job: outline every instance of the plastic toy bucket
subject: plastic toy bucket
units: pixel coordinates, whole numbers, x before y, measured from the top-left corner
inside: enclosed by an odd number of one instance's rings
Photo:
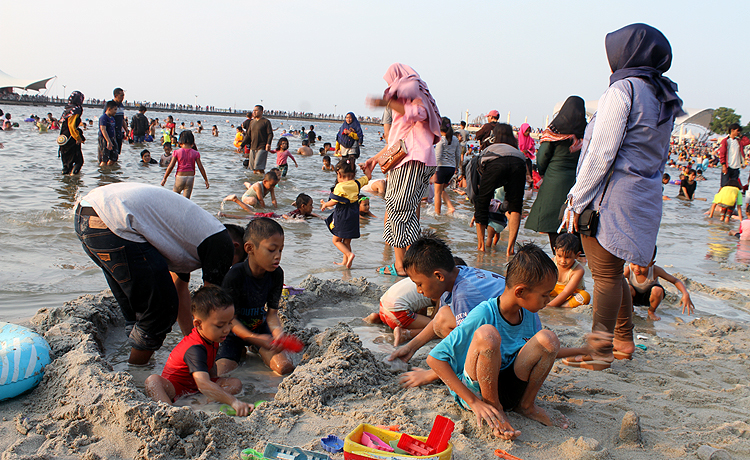
[[[377,436],[386,443],[397,440],[401,437],[401,433],[381,429],[375,426],[367,424],[360,424],[357,428],[346,436],[344,444],[344,456],[345,460],[370,460],[374,459],[389,460],[398,460],[402,459],[417,460],[452,460],[453,445],[449,442],[448,447],[443,451],[434,455],[428,456],[414,456],[383,451],[366,447],[360,443],[363,432],[368,432]],[[412,436],[418,440],[425,442],[428,437],[417,436]]]

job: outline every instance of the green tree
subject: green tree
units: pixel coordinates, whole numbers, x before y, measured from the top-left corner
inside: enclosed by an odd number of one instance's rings
[[[710,130],[718,134],[728,134],[728,126],[734,123],[740,123],[741,117],[740,115],[736,114],[734,109],[724,107],[720,107],[714,111],[709,127]]]

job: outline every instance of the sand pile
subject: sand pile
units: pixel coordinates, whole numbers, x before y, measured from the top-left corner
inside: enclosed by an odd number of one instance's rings
[[[589,372],[556,365],[540,394],[540,405],[555,416],[564,414],[573,422],[570,429],[548,428],[510,412],[511,423],[523,433],[514,443],[495,440],[485,427],[477,429],[473,414],[458,409],[443,384],[403,390],[383,356],[368,350],[348,325],[340,324],[322,331],[305,328],[305,313],[333,303],[338,308],[375,304],[383,289],[361,279],[349,282],[308,279],[303,283],[306,293],[292,298],[281,309],[289,330],[295,330],[307,344],[298,368],[280,384],[276,400],[262,405],[246,419],[153,403],[138,389],[129,373],[112,371],[102,347],[109,329],[123,327],[116,304],[108,293],[84,296],[57,309],[40,311],[31,324],[47,338],[56,356],[39,387],[30,394],[0,404],[0,459],[98,459],[237,458],[241,448],[253,447],[262,451],[267,441],[319,450],[318,439],[332,433],[343,437],[360,423],[397,425],[410,434],[426,435],[438,413],[456,422],[453,439],[456,459],[488,459],[500,447],[524,459],[637,459],[694,458],[699,447],[706,444],[726,450],[734,458],[750,458],[750,392],[747,366],[750,338],[746,324],[709,316],[687,322],[673,321],[671,333],[648,339],[648,351],[636,353],[634,361],[620,362],[604,372]],[[553,328],[567,345],[578,345],[583,332],[576,326]],[[592,315],[589,307],[569,311],[570,317],[584,321]],[[413,365],[423,364],[426,349],[415,356]]]

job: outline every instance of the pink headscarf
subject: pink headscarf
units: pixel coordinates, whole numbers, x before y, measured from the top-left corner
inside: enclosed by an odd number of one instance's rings
[[[441,118],[438,108],[434,99],[431,95],[426,83],[422,80],[417,72],[409,66],[399,63],[394,63],[388,69],[383,78],[389,85],[384,92],[384,99],[389,100],[394,99],[398,99],[410,101],[415,99],[420,98],[427,112],[427,120],[430,131],[434,134],[433,144],[439,142],[441,138],[440,128]]]
[[[524,152],[525,156],[531,160],[533,160],[536,158],[535,153],[535,143],[533,139],[524,133],[531,127],[528,123],[523,123],[520,128],[518,134],[518,150]]]

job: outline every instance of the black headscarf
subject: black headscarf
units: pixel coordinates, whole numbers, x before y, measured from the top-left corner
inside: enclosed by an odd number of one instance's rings
[[[83,111],[82,105],[84,100],[84,95],[79,91],[73,91],[70,95],[67,103],[61,117],[60,122],[66,122],[68,117],[75,115],[82,115]]]
[[[571,135],[575,135],[577,139],[582,139],[587,124],[586,119],[585,101],[580,96],[569,96],[566,100],[558,113],[549,125],[549,129],[556,134]]]
[[[610,78],[610,85],[622,79],[629,77],[639,77],[652,85],[655,91],[657,99],[662,103],[658,124],[659,125],[685,113],[682,108],[682,101],[677,95],[677,84],[662,75],[671,67],[672,54],[671,45],[665,36],[658,30],[646,24],[637,23],[626,26],[606,35],[605,46],[610,66],[613,73]]]

